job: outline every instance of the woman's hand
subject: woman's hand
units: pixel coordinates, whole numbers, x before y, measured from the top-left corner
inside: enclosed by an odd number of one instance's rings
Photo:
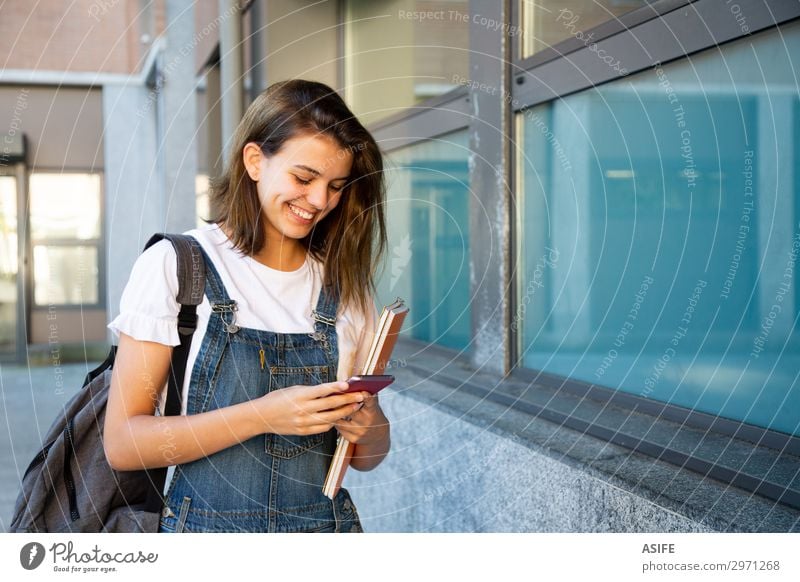
[[[273,391],[256,400],[257,414],[264,432],[285,435],[309,435],[327,432],[339,421],[358,410],[364,400],[364,393],[341,394],[349,385],[345,382],[332,382],[313,386],[293,386]]]
[[[389,452],[390,446],[390,424],[379,405],[377,396],[364,392],[365,398],[363,405],[348,418],[343,419],[335,423],[336,428],[345,439],[354,444],[350,466],[360,471],[370,471],[380,464]]]
[[[358,445],[369,446],[381,443],[388,438],[389,430],[389,422],[379,405],[377,396],[373,395],[368,392],[359,392],[364,397],[363,404],[357,408],[355,412],[335,423],[336,428],[343,437],[350,442]]]

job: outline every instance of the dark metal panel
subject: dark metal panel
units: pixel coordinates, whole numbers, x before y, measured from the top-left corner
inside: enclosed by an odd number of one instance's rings
[[[432,97],[416,105],[405,110],[390,115],[374,123],[369,126],[370,131],[377,131],[402,122],[429,109],[452,106],[455,103],[462,97],[468,97],[468,91],[466,87],[462,85],[451,90],[444,94]],[[469,108],[464,108],[465,112],[469,111]]]
[[[250,2],[243,12],[249,11],[250,15],[250,29],[248,32],[250,36],[250,62],[251,68],[249,72],[251,76],[250,94],[249,96],[250,102],[254,101],[261,92],[266,89],[265,80],[266,75],[264,71],[266,60],[263,56],[263,51],[265,31],[264,18],[261,0]]]
[[[518,109],[544,102],[606,82],[625,77],[623,70],[630,74],[650,67],[657,63],[663,63],[748,35],[724,0],[699,0],[693,3],[577,51],[515,75],[514,106]],[[761,0],[740,4],[750,34],[800,17],[800,2],[789,0],[774,2]],[[620,64],[616,69],[600,58],[601,54]]]
[[[419,141],[439,136],[467,127],[471,121],[471,115],[469,99],[466,88],[448,93],[449,99],[441,102],[436,106],[426,103],[413,107],[403,113],[401,118],[388,123],[382,121],[379,125],[370,127],[371,132],[383,151],[387,152],[410,145]]]
[[[0,152],[0,169],[4,166],[12,166],[18,163],[27,164],[28,145],[26,134],[20,131],[13,135],[9,132],[3,136],[3,148]]]

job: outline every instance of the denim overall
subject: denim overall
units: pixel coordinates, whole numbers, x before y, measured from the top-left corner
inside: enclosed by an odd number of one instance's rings
[[[327,432],[308,436],[263,434],[198,460],[177,466],[166,496],[159,532],[363,532],[354,504],[343,487],[332,501],[323,495],[322,488],[336,443],[336,428]],[[336,380],[338,350],[335,320],[339,297],[331,288],[323,285],[315,313],[315,333],[277,333],[241,327],[235,324],[236,309],[211,261],[203,250],[207,273],[205,292],[213,309],[192,373],[188,393],[187,414],[197,414],[262,397],[268,392],[295,385],[313,385]]]

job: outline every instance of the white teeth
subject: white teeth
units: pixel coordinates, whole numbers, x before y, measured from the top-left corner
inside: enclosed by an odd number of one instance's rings
[[[300,217],[305,219],[310,220],[314,215],[294,206],[289,202],[289,206],[293,213]]]

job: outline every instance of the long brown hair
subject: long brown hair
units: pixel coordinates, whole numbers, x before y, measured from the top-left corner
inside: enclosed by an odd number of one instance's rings
[[[327,85],[317,82],[296,79],[274,83],[257,97],[246,111],[233,137],[230,158],[223,174],[210,182],[210,223],[225,224],[235,247],[241,252],[252,256],[258,253],[266,243],[262,222],[263,218],[255,181],[251,179],[245,168],[242,151],[247,142],[256,142],[267,157],[276,154],[289,139],[305,133],[329,136],[353,156],[351,172],[337,207],[321,220],[301,242],[312,256],[324,263],[324,284],[338,286],[342,304],[353,303],[366,310],[370,294],[374,293],[378,266],[386,250],[387,240],[384,214],[385,192],[382,155],[374,139],[357,119],[337,93]]]

